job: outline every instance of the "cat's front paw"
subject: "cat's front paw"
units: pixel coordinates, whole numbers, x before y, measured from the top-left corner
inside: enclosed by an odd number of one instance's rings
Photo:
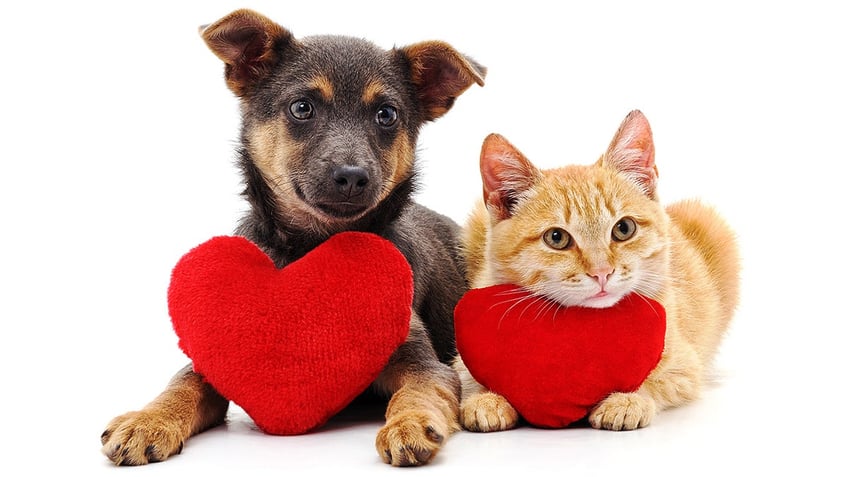
[[[592,409],[589,415],[589,423],[593,428],[619,431],[624,430],[632,430],[649,425],[656,413],[656,404],[652,398],[636,393],[613,393]]]
[[[513,406],[501,395],[491,392],[475,393],[462,400],[460,408],[460,423],[465,429],[475,432],[490,432],[508,430],[514,428],[517,424],[519,416]]]

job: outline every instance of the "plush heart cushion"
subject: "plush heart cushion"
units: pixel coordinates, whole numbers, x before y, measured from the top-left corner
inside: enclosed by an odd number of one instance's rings
[[[540,427],[557,428],[567,426],[585,417],[591,408],[613,392],[631,392],[636,390],[658,363],[663,352],[666,321],[664,308],[656,301],[634,294],[625,297],[612,307],[603,309],[574,307],[566,308],[512,285],[499,285],[491,287],[470,290],[460,301],[455,310],[455,323],[457,347],[469,371],[483,385],[506,398],[529,424]]]
[[[213,238],[186,253],[174,267],[168,293],[169,313],[182,350],[192,360],[194,369],[225,397],[242,407],[260,429],[270,434],[288,435],[305,433],[320,426],[346,406],[372,383],[397,347],[404,342],[408,332],[412,301],[412,272],[405,258],[390,242],[371,234],[348,232],[335,235],[302,258],[279,270],[265,253],[245,238],[224,236]]]

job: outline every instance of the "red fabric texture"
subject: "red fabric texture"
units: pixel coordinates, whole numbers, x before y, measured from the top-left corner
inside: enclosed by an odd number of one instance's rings
[[[279,435],[303,434],[323,425],[370,385],[408,334],[412,301],[412,273],[407,261],[392,243],[375,235],[357,232],[343,232],[332,237],[304,257],[279,270],[259,247],[242,237],[219,236],[211,239],[186,253],[173,268],[168,294],[169,313],[181,348],[192,361],[195,370],[228,399],[242,407],[264,433]]]
[[[530,425],[547,428],[563,428],[585,417],[591,408],[613,392],[631,392],[636,390],[659,362],[664,348],[666,320],[664,307],[656,301],[634,294],[625,297],[612,307],[603,309],[561,306],[513,285],[499,285],[491,287],[469,290],[455,308],[455,323],[457,346],[468,369],[481,384],[505,397]]]

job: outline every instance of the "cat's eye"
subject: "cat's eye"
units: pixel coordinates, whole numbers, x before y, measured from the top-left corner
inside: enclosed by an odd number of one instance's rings
[[[571,246],[572,242],[572,238],[568,232],[560,228],[555,227],[545,231],[543,235],[543,242],[550,247],[557,250],[562,250]]]
[[[376,120],[379,125],[383,127],[391,127],[397,122],[398,118],[398,112],[396,108],[392,106],[388,105],[382,105],[378,110],[376,114]]]
[[[310,101],[303,99],[294,101],[289,108],[291,114],[295,119],[302,120],[306,120],[312,118],[314,114],[314,107]]]
[[[613,227],[612,232],[612,239],[619,242],[626,241],[633,237],[636,232],[637,228],[635,221],[629,217],[624,217],[617,222]]]

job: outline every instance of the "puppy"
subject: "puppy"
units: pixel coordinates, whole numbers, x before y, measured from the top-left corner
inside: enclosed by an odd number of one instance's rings
[[[235,231],[259,245],[281,268],[294,261],[337,232],[354,230],[375,233],[393,242],[409,261],[415,278],[410,334],[369,389],[388,398],[384,425],[377,434],[376,449],[383,461],[395,466],[419,466],[432,460],[451,433],[458,430],[460,382],[450,364],[455,355],[452,315],[455,304],[467,289],[462,261],[458,253],[458,224],[414,202],[416,138],[422,125],[445,114],[467,87],[484,84],[485,68],[444,42],[431,41],[385,50],[361,39],[336,36],[296,38],[286,29],[253,10],[238,10],[201,29],[201,36],[213,53],[224,62],[226,85],[240,99],[242,122],[239,162],[245,185],[244,196],[251,205]],[[102,435],[102,452],[117,465],[137,465],[161,461],[181,451],[187,438],[224,422],[229,403],[188,365],[177,373],[163,391],[144,408],[113,418]]]

